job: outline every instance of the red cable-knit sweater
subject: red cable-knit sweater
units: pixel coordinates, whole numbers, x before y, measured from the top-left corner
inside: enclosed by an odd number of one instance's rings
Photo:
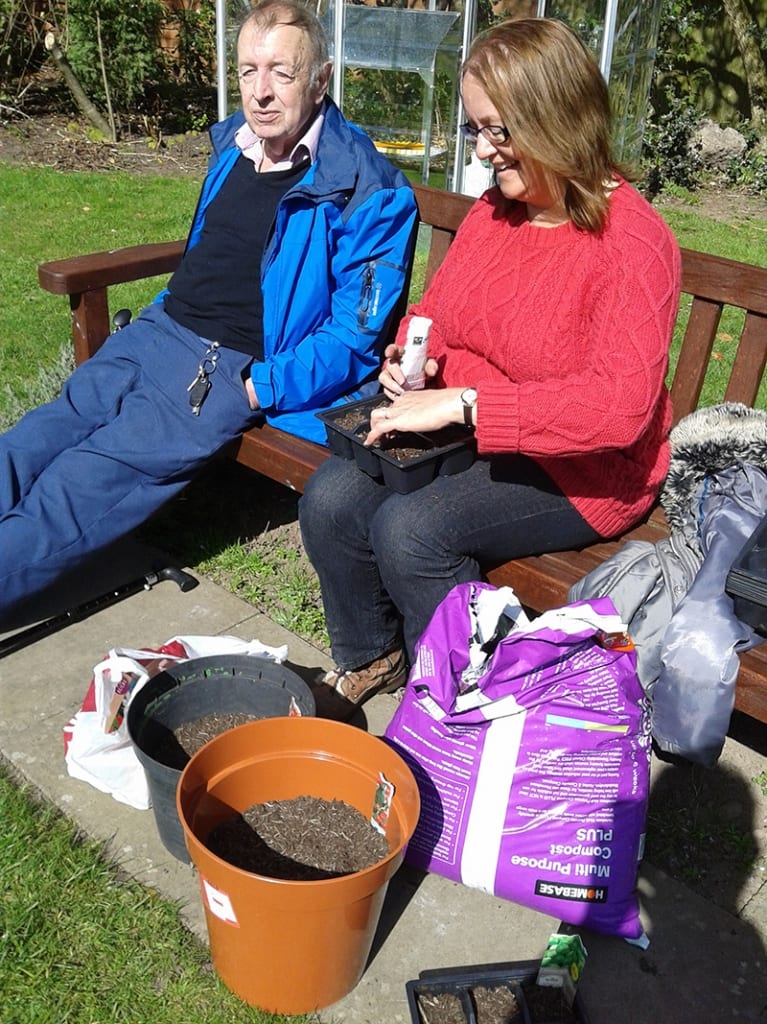
[[[429,351],[440,363],[436,385],[478,389],[476,436],[480,453],[522,453],[536,459],[591,526],[604,537],[625,531],[652,506],[668,468],[671,403],[665,384],[669,346],[679,301],[681,264],[677,243],[665,222],[628,182],[623,181],[611,192],[608,222],[599,236],[578,230],[570,223],[552,229],[528,224],[524,205],[506,200],[493,188],[473,205],[422,301],[410,311],[433,319]],[[399,344],[404,344],[407,320],[400,329]]]

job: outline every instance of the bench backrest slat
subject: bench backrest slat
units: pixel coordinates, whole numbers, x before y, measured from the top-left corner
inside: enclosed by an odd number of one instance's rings
[[[693,298],[682,344],[673,377],[671,392],[675,424],[685,415],[697,408],[711,357],[715,338],[719,325],[723,308],[722,303],[697,297]]]
[[[746,317],[727,389],[725,395],[725,401],[739,401],[751,406],[755,404],[767,361],[767,317],[749,312]]]
[[[751,310],[767,316],[767,273],[764,268],[701,252],[681,248],[683,276],[682,289],[686,293],[716,300],[721,303]]]

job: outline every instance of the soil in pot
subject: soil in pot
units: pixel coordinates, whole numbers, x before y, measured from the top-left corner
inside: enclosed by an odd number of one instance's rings
[[[373,410],[390,404],[389,400],[382,399],[380,403],[375,404],[368,407],[362,412],[357,408],[353,408],[332,419],[335,426],[350,433],[357,433],[361,435],[365,434],[370,428],[370,416]]]
[[[155,760],[172,769],[182,770],[192,755],[214,737],[224,732],[247,722],[259,719],[263,716],[245,712],[236,713],[212,713],[184,723],[167,732],[167,738],[158,741],[154,754]]]
[[[293,799],[273,801],[253,805],[238,815],[216,826],[205,843],[213,853],[235,866],[259,875],[293,881],[313,881],[337,877],[361,871],[386,857],[390,851],[388,842],[357,809],[340,800],[328,800],[311,796],[300,796]]]
[[[467,439],[467,430],[462,426],[447,426],[418,436],[418,443],[401,444],[402,434],[397,434],[379,439],[377,446],[398,461],[406,462],[410,459],[422,457],[426,453]],[[332,420],[334,425],[338,428],[363,438],[370,428],[370,414],[376,408],[388,406],[390,402],[383,400],[375,406],[366,407],[364,411],[357,409],[350,409]]]
[[[397,435],[381,444],[381,448],[397,461],[404,462],[414,458],[419,458],[432,451],[439,450],[447,446],[466,442],[470,436],[464,426],[448,426],[423,434],[424,444],[414,445],[397,445]]]

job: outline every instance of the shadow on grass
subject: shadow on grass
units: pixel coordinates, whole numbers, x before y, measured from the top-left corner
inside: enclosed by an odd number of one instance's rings
[[[731,756],[723,756],[713,769],[686,762],[655,764],[649,801],[646,858],[653,865],[729,912],[737,915],[766,882],[767,855],[762,824],[767,818],[767,788],[752,776],[752,757],[739,761],[737,747]],[[763,757],[767,751],[767,734],[760,724],[735,712],[728,735]]]
[[[212,462],[193,483],[144,524],[139,534],[144,541],[167,552],[175,559],[245,600],[287,629],[313,644],[327,650],[328,644],[317,576],[303,549],[298,521],[299,494],[228,459]]]
[[[191,566],[214,556],[235,543],[247,544],[261,538],[265,533],[286,527],[297,528],[299,494],[230,460],[213,461],[188,487],[151,517],[141,529],[142,536],[149,542],[175,555]]]

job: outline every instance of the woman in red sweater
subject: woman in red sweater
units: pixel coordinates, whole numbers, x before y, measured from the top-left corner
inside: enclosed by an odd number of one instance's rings
[[[584,546],[624,532],[651,508],[668,468],[671,407],[665,384],[669,346],[679,299],[681,270],[678,248],[668,226],[621,174],[610,153],[609,91],[590,53],[573,32],[557,20],[533,18],[504,22],[476,38],[462,72],[463,130],[495,172],[495,185],[474,204],[424,297],[410,312],[432,319],[425,389],[406,390],[400,363],[409,319],[402,320],[396,344],[389,347],[379,380],[392,405],[374,413],[368,444],[396,431],[429,431],[465,421],[475,428],[478,456],[471,468],[406,495],[396,494],[343,459],[331,458],[312,477],[299,507],[305,549],[318,573],[336,668],[326,675],[319,694],[332,697],[342,716],[374,695],[403,685],[414,646],[440,600],[458,583],[481,578],[480,566],[538,553]]]

